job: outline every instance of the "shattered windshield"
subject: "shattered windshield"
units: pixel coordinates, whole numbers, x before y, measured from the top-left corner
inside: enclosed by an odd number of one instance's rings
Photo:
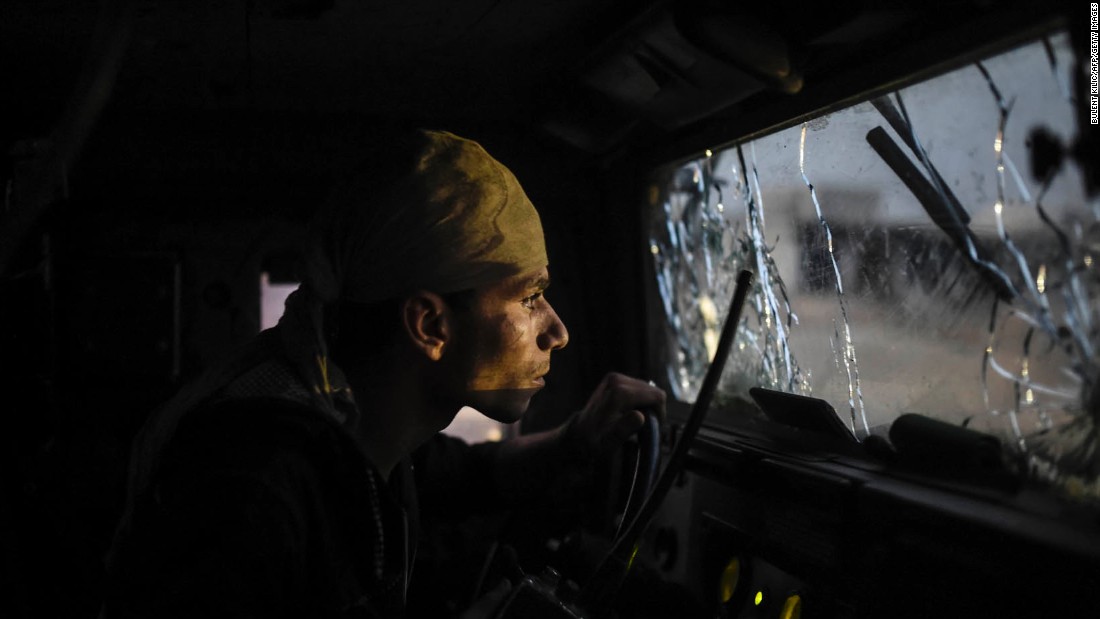
[[[738,271],[747,267],[756,277],[719,392],[726,402],[746,397],[749,387],[759,386],[826,399],[859,438],[881,431],[902,413],[918,413],[999,436],[1012,453],[1026,458],[1034,475],[1076,483],[1077,491],[1097,496],[1098,355],[1100,203],[1086,197],[1076,163],[1057,154],[1073,143],[1077,130],[1071,92],[1073,58],[1068,36],[1058,35],[760,138],[707,152],[656,171],[646,207],[657,368],[676,399],[694,401],[717,340]]]

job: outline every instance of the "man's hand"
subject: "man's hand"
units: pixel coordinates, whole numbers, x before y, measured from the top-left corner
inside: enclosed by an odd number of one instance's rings
[[[663,424],[665,420],[665,392],[650,383],[616,373],[608,373],[596,388],[585,406],[572,421],[567,436],[569,441],[578,443],[581,448],[594,455],[613,449],[635,434],[645,422],[644,411],[653,411]]]
[[[501,444],[494,472],[498,494],[518,504],[535,496],[553,497],[552,502],[559,502],[564,495],[575,499],[577,487],[591,480],[591,465],[593,460],[612,451],[638,431],[645,422],[643,411],[653,411],[661,422],[665,420],[665,392],[647,382],[616,373],[609,373],[597,386],[584,408],[567,422],[552,430],[517,437]]]

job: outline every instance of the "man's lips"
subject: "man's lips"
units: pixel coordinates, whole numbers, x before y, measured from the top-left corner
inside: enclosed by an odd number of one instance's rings
[[[536,377],[531,381],[540,387],[540,388],[545,386],[545,377],[550,371],[549,363],[547,363],[541,367],[536,368]]]

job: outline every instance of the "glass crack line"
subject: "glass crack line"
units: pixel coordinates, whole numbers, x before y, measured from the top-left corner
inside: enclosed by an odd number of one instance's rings
[[[1048,298],[1044,292],[1039,291],[1026,257],[1008,235],[1004,225],[1003,210],[1007,202],[1006,193],[1004,138],[1012,107],[1012,103],[1006,102],[990,73],[982,63],[978,62],[976,66],[984,78],[996,103],[999,116],[994,146],[997,199],[994,210],[999,238],[1009,253],[1015,260],[1026,289],[1030,294],[1031,299],[1020,299],[1037,310],[1036,322],[1054,340],[1058,340],[1058,331],[1053,322]],[[1030,381],[1029,377],[1015,376],[1007,377],[1013,382],[1014,404],[1008,414],[1021,451],[1026,451],[1027,447],[1020,429],[1019,416],[1022,386]],[[1029,365],[1031,329],[1029,329],[1021,354],[1021,368]],[[991,354],[990,362],[995,371],[999,369],[995,357]],[[1022,187],[1023,183],[1013,166],[1018,184]],[[1021,191],[1022,196],[1028,192]]]
[[[822,212],[815,188],[806,175],[804,164],[805,154],[805,146],[808,123],[802,123],[799,152],[799,167],[801,176],[810,194],[820,224],[826,236],[828,252],[833,269],[836,289],[843,325],[843,362],[848,382],[849,406],[853,432],[858,421],[862,422],[863,431],[869,435],[869,424],[867,420],[859,377],[858,363],[852,338],[840,269],[835,255],[831,230]]]
[[[1086,369],[1084,378],[1091,376],[1095,350],[1087,335],[1092,332],[1092,323],[1087,294],[1079,276],[1079,270],[1075,264],[1070,238],[1050,217],[1042,206],[1042,202],[1054,179],[1053,169],[1043,182],[1035,201],[1036,210],[1040,219],[1054,234],[1058,241],[1058,250],[1064,263],[1066,283],[1060,290],[1063,300],[1063,318],[1069,331],[1068,337],[1076,347],[1076,359]],[[1060,330],[1058,341],[1064,340]]]
[[[1032,298],[1018,297],[1034,311],[1042,329],[1053,338],[1057,338],[1057,330],[1051,319],[1049,302],[1045,294],[1039,292],[1026,257],[1007,233],[1004,223],[1003,210],[1006,205],[1004,135],[1013,104],[1006,102],[987,69],[979,62],[976,66],[985,79],[997,105],[999,114],[998,126],[994,144],[995,164],[995,177],[997,181],[997,197],[994,208],[998,234],[1002,242],[1016,263],[1025,286]]]
[[[1061,73],[1060,68],[1054,48],[1049,37],[1043,37],[1042,43],[1052,75],[1058,85],[1064,99],[1071,104],[1075,104],[1075,100],[1068,82],[1068,76]]]
[[[775,293],[775,287],[784,288],[776,266],[771,256],[771,250],[767,247],[764,231],[764,201],[759,176],[754,145],[750,145],[752,161],[752,190],[747,209],[749,230],[758,272],[758,280],[763,294],[765,327],[770,336],[772,317],[775,323],[775,340],[780,353],[783,358],[783,366],[786,376],[782,379],[790,390],[794,388],[795,367],[784,322],[780,318],[779,302]],[[739,147],[738,152],[742,167],[745,165],[743,152]],[[778,385],[781,378],[773,373],[773,385]],[[748,171],[743,169],[746,176]]]

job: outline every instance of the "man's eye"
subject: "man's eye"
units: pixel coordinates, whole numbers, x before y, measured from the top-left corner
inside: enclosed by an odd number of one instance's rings
[[[538,292],[522,300],[522,304],[529,309],[533,309],[535,304],[538,299],[542,297],[542,292]]]

